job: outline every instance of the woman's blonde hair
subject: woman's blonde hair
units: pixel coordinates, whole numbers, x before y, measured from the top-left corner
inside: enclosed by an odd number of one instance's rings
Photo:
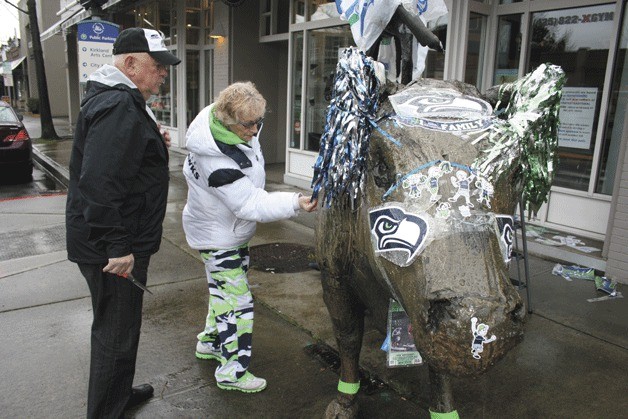
[[[213,108],[216,118],[224,125],[232,125],[241,122],[249,122],[241,120],[244,115],[255,115],[264,116],[266,105],[266,101],[256,88],[252,82],[247,81],[245,82],[237,82],[230,85],[221,92],[218,97]]]

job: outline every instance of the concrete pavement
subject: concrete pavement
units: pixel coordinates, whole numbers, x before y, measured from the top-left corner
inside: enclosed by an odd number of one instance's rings
[[[185,201],[186,187],[180,171],[184,154],[174,149],[171,155],[171,180],[162,247],[151,263],[148,285],[155,294],[146,296],[136,382],[150,382],[156,388],[156,397],[130,414],[135,417],[288,418],[321,418],[327,403],[333,398],[338,377],[321,350],[335,346],[328,316],[322,301],[318,272],[308,269],[293,273],[275,273],[271,270],[251,269],[250,282],[256,301],[256,318],[251,371],[269,380],[268,390],[254,395],[222,391],[215,387],[212,361],[199,361],[194,356],[195,335],[203,325],[208,295],[201,261],[186,245],[179,217]],[[461,418],[517,417],[624,418],[628,402],[625,390],[628,370],[628,299],[591,302],[587,301],[601,296],[587,280],[568,281],[551,273],[556,261],[530,255],[530,292],[534,312],[528,319],[524,341],[484,376],[466,380],[454,379],[454,396]],[[0,261],[0,323],[3,332],[0,363],[5,378],[0,384],[0,417],[83,417],[88,368],[91,309],[88,291],[76,267],[65,259],[63,248]],[[362,418],[395,418],[428,417],[429,380],[426,367],[389,369],[384,366],[385,354],[378,349],[384,337],[372,327],[367,327],[361,364],[375,384],[361,392]],[[18,221],[26,216],[29,221],[18,225],[24,234],[34,227],[50,235],[63,224],[63,195],[0,203],[0,213],[5,221],[0,234],[12,234]],[[260,225],[253,246],[271,243],[289,243],[312,246],[314,214],[303,214],[293,220]],[[40,141],[35,145],[37,160],[62,180],[69,160],[70,128],[63,120],[55,120],[57,132],[67,139],[52,142]],[[271,169],[268,190],[290,190]],[[27,115],[25,121],[32,136],[37,138],[38,120]]]

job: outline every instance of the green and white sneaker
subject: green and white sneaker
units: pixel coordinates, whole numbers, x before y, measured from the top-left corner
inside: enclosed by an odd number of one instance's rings
[[[200,359],[208,359],[221,360],[221,350],[215,348],[212,342],[204,342],[198,341],[197,343],[195,356]]]
[[[236,382],[218,382],[217,385],[220,388],[226,390],[236,390],[241,391],[247,393],[254,393],[259,392],[265,389],[267,384],[266,380],[262,378],[259,378],[247,371],[243,377]]]

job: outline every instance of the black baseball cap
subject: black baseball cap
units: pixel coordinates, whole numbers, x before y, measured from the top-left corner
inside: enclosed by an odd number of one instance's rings
[[[166,49],[163,36],[161,32],[152,29],[140,28],[135,27],[126,29],[120,32],[113,45],[113,55],[117,55],[127,53],[145,52],[152,56],[155,60],[164,65],[177,65],[182,61]]]

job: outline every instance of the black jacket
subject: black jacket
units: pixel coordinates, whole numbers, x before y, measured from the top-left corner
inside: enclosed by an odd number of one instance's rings
[[[70,176],[66,212],[66,232],[68,259],[78,263],[106,263],[111,257],[120,257],[133,253],[135,257],[149,256],[159,250],[162,232],[162,225],[166,208],[169,177],[167,148],[155,122],[146,111],[146,103],[139,90],[117,82],[118,73],[110,77],[109,85],[93,81],[88,82],[86,98],[82,101],[75,134],[70,163]],[[113,67],[108,66],[111,73]]]

